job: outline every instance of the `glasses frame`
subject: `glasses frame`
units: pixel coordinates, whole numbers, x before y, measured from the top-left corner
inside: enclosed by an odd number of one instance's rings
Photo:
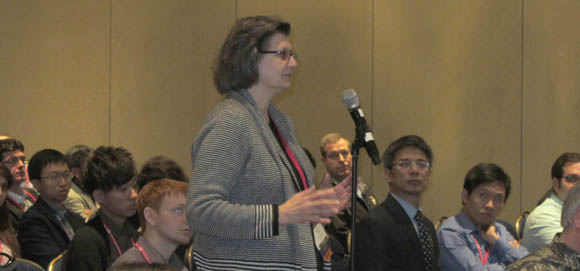
[[[403,159],[405,160],[400,160],[393,162],[392,167],[396,167],[400,169],[406,170],[410,169],[413,165],[413,164],[420,170],[426,170],[430,169],[431,164],[427,161],[421,159],[417,160],[411,160]],[[401,163],[407,163],[408,161],[409,165],[410,166],[405,167],[401,166]],[[424,165],[420,165],[419,163],[424,163]]]
[[[297,53],[290,49],[277,50],[279,51],[271,50],[261,50],[260,48],[259,53],[264,54],[274,54],[278,55],[281,59],[286,61],[290,60],[291,56],[292,58],[293,56],[296,61],[298,58]]]
[[[65,182],[70,182],[73,180],[74,176],[71,171],[67,171],[65,172],[59,172],[51,173],[51,174],[47,176],[43,176],[39,177],[42,179],[46,179],[52,182],[57,182],[61,180],[61,179],[67,181]]]

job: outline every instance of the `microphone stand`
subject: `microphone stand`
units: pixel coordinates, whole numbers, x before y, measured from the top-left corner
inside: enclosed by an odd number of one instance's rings
[[[356,231],[356,207],[358,180],[358,160],[360,151],[360,148],[364,146],[364,130],[357,127],[356,130],[356,135],[354,140],[351,146],[352,162],[351,180],[352,184],[351,205],[351,232],[350,255],[350,270],[352,271],[356,270],[354,265],[355,261],[355,253]]]

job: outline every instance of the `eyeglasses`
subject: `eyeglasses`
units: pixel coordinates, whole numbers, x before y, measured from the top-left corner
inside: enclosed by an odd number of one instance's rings
[[[58,182],[61,178],[66,181],[72,181],[73,175],[70,171],[66,171],[61,173],[57,172],[51,173],[51,174],[47,176],[41,177],[41,179],[46,179],[52,182]]]
[[[394,162],[393,165],[401,169],[409,169],[414,163],[418,169],[423,170],[429,168],[430,164],[430,163],[424,160],[417,160],[413,161],[408,159],[402,159],[404,160],[399,160]]]
[[[569,175],[561,177],[567,181],[565,182],[571,183],[575,183],[579,181],[580,181],[580,176],[579,176],[575,174],[571,174]]]
[[[10,167],[15,165],[20,161],[24,166],[26,163],[26,157],[22,156],[18,157],[14,156],[16,157],[11,157],[10,159],[6,159],[8,160],[2,162]]]
[[[282,49],[284,50],[277,51],[259,50],[259,53],[264,54],[275,54],[279,56],[282,60],[288,61],[291,58],[289,57],[294,57],[295,60],[297,60],[297,55],[293,50],[287,49]]]
[[[334,151],[327,154],[326,157],[327,157],[332,160],[340,160],[341,157],[345,159],[350,155],[350,151],[346,150],[343,150],[339,151]]]

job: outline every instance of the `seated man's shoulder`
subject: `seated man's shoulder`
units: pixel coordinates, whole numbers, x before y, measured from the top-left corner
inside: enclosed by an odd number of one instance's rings
[[[556,270],[560,270],[561,265],[550,261],[545,258],[541,255],[537,253],[533,253],[508,266],[505,271],[543,271]]]
[[[142,257],[140,253],[135,247],[132,247],[126,251],[120,256],[115,260],[111,266],[114,267],[122,264],[125,263],[136,262],[134,263],[141,262],[145,262],[144,258]]]
[[[93,227],[89,225],[85,225],[81,227],[75,232],[75,235],[73,239],[74,243],[89,244],[100,244],[105,245],[105,241],[102,237],[100,233]]]

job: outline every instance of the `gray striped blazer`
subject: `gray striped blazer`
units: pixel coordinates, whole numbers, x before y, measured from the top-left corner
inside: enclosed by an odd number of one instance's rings
[[[311,223],[305,223],[294,225],[278,225],[277,208],[298,191],[299,177],[294,176],[291,165],[252,97],[247,90],[229,93],[208,115],[197,137],[192,144],[191,152],[193,172],[188,188],[187,203],[187,215],[189,223],[196,233],[194,245],[196,265],[199,270],[316,270],[316,258]],[[314,185],[314,170],[302,148],[298,143],[293,126],[289,118],[270,105],[268,109],[272,119],[294,152],[308,179],[309,186]]]

